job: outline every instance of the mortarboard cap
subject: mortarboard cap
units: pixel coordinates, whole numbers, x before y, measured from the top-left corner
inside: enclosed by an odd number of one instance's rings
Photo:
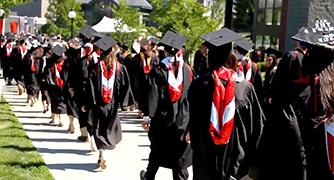
[[[275,49],[269,47],[269,49],[268,47],[265,51],[264,49],[264,53],[266,53],[268,55],[273,54],[278,58],[280,58],[283,54],[283,53]]]
[[[291,37],[293,39],[307,44],[319,46],[327,48],[334,49],[334,26],[326,19],[318,19],[314,21],[316,22],[315,23],[308,27],[303,27],[299,30],[297,34]]]
[[[94,36],[92,34],[97,32],[91,27],[92,26],[86,25],[84,27],[80,29],[80,34],[84,36],[84,37],[89,39],[90,38]]]
[[[249,51],[253,48],[254,44],[254,43],[244,38],[242,39],[240,39],[234,42],[235,45],[247,51]]]
[[[217,31],[211,32],[207,34],[201,35],[201,38],[210,44],[217,47],[233,42],[237,40],[243,39],[243,37],[239,34],[227,28],[224,28]]]
[[[128,50],[130,48],[125,44],[120,44],[120,47],[125,50]]]
[[[167,31],[161,40],[159,44],[165,45],[173,48],[180,49],[182,48],[186,41],[186,38],[180,34],[176,32],[172,31]]]
[[[103,37],[93,44],[95,45],[101,49],[101,50],[106,52],[111,49],[111,47],[117,44],[117,43],[113,38],[106,36]]]
[[[58,45],[57,45],[53,47],[52,46],[51,52],[52,50],[53,54],[59,57],[60,57],[66,52],[66,48],[62,46]]]

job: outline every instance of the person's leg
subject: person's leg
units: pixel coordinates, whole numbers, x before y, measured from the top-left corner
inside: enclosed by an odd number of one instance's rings
[[[72,115],[68,115],[69,120],[69,124],[68,131],[69,133],[73,134],[75,130],[74,125],[74,116]]]
[[[155,155],[154,151],[151,150],[149,157],[149,162],[146,170],[148,171],[144,171],[144,170],[140,172],[140,176],[141,180],[154,180],[155,178],[155,176],[159,168],[159,163],[154,160]]]
[[[81,135],[78,138],[79,141],[82,141],[87,142],[88,140],[88,135],[89,137],[88,130],[87,126],[88,126],[87,120],[88,116],[87,112],[83,112],[80,108],[78,111],[79,111],[78,113],[78,117],[80,128]]]
[[[188,170],[186,168],[184,169],[172,169],[173,175],[173,180],[187,180],[189,176]]]

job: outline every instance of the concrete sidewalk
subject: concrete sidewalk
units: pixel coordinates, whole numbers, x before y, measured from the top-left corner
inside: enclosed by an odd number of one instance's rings
[[[138,180],[140,171],[146,168],[148,162],[149,148],[149,142],[146,131],[145,133],[140,124],[142,120],[136,119],[136,113],[131,112],[127,113],[121,113],[122,123],[123,139],[114,150],[105,152],[107,168],[104,172],[94,172],[98,157],[98,153],[88,155],[90,147],[90,143],[81,143],[76,140],[79,135],[79,126],[77,121],[75,122],[76,134],[70,134],[66,131],[68,123],[67,115],[62,117],[65,126],[61,128],[53,126],[48,123],[51,119],[51,112],[43,113],[42,103],[39,102],[32,107],[28,106],[26,102],[27,94],[18,95],[16,86],[7,86],[2,88],[2,94],[6,99],[15,113],[33,144],[42,156],[55,179],[60,180],[68,180],[72,179],[89,180],[95,179],[100,180],[108,179],[109,180]],[[156,177],[157,180],[172,180],[172,173],[170,169],[160,168]],[[192,169],[188,168],[190,175],[189,179],[192,179]]]

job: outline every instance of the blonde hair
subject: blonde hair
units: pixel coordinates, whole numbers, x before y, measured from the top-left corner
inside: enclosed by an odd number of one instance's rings
[[[112,46],[112,49],[106,57],[105,59],[105,63],[107,66],[111,66],[113,62],[113,61],[117,60],[117,53],[120,51],[118,51],[119,49],[117,45],[113,45],[115,46]]]

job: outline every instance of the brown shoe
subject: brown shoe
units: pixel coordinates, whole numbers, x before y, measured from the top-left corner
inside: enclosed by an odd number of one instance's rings
[[[64,124],[60,123],[59,122],[58,127],[63,127],[63,125]]]

